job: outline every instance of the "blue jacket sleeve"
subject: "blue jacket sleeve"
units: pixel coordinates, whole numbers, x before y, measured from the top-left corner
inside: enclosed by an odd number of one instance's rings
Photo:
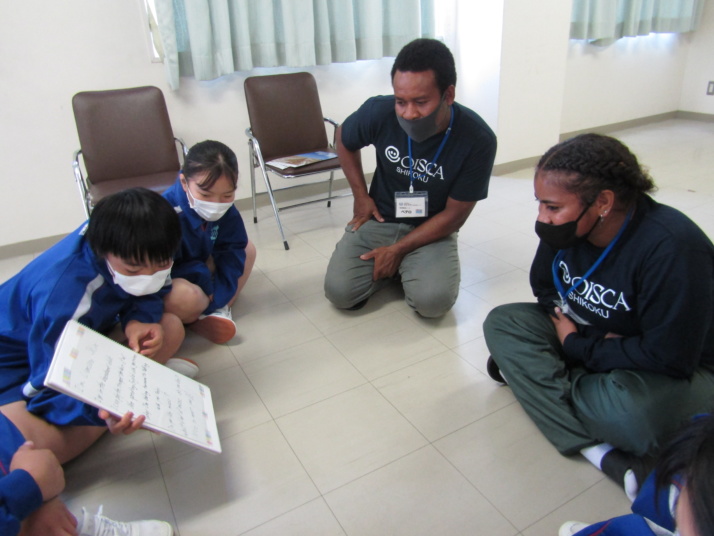
[[[42,505],[43,501],[41,492],[37,484],[29,473],[23,470],[15,470],[0,478],[0,535],[14,535],[19,533],[22,520]]]
[[[204,313],[209,314],[215,310],[224,306],[232,299],[237,290],[238,280],[242,275],[244,270],[248,238],[242,218],[237,210],[233,207],[221,218],[219,231],[213,248],[212,255],[215,265],[215,270],[213,283],[214,287],[213,299]]]

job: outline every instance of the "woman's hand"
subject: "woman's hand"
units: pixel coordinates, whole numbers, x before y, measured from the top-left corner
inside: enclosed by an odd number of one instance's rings
[[[558,337],[562,345],[569,334],[573,333],[577,333],[577,326],[568,316],[563,313],[560,307],[556,307],[554,312],[555,316],[551,315],[551,319],[556,329]]]

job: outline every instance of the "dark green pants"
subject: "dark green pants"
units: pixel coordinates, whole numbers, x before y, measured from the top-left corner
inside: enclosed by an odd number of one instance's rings
[[[547,439],[563,454],[573,454],[585,447],[604,442],[638,455],[657,450],[681,425],[695,414],[714,410],[714,371],[698,369],[688,381],[646,371],[616,370],[606,373],[591,373],[582,368],[566,369],[561,346],[550,317],[539,305],[531,303],[517,303],[500,306],[491,311],[484,324],[484,335],[490,352],[519,402]]]

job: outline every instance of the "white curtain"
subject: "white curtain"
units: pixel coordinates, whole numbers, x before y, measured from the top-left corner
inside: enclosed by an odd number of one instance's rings
[[[679,33],[691,31],[697,27],[705,0],[573,0],[573,4],[570,35],[571,39],[585,39],[597,44],[609,44],[622,37],[644,35],[651,33]]]
[[[434,37],[434,0],[156,0],[157,21],[164,52],[164,60],[171,89],[179,88],[179,76],[193,76],[199,80],[209,80],[237,71],[251,70],[256,67],[272,67],[281,66],[300,67],[378,58],[396,55],[403,45],[416,37]]]

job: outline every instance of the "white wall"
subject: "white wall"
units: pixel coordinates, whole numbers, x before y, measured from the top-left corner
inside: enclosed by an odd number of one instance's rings
[[[500,88],[498,106],[498,125],[497,132],[499,147],[496,160],[497,164],[518,160],[540,154],[558,141],[563,93],[563,84],[566,74],[566,62],[570,14],[570,3],[562,0],[507,0],[504,5],[503,30],[500,71]]]
[[[588,44],[582,41],[570,41],[567,71],[562,109],[561,132],[569,132],[675,111],[679,108],[680,99],[688,46],[687,37],[673,34],[652,34],[645,37],[620,39],[610,46],[600,47]]]
[[[562,109],[561,132],[568,132],[681,110],[704,114],[714,114],[714,96],[706,96],[707,81],[714,80],[714,2],[707,2],[704,7],[703,16],[697,31],[687,34],[652,34],[646,37],[624,38],[607,47],[589,45],[579,41],[570,41],[565,92]]]
[[[706,95],[707,83],[714,80],[714,2],[710,1],[705,4],[702,20],[698,29],[689,38],[690,45],[682,87],[680,109],[684,111],[710,114],[714,114],[714,95]]]
[[[4,209],[0,213],[0,246],[64,234],[81,224],[83,213],[71,170],[71,155],[78,145],[70,99],[77,91],[153,85],[163,89],[175,132],[190,144],[209,138],[222,140],[237,151],[242,174],[238,198],[249,197],[247,149],[244,131],[248,124],[242,88],[244,76],[277,71],[264,69],[228,76],[208,83],[182,78],[180,91],[172,92],[165,82],[163,65],[150,63],[141,0],[74,0],[66,2],[0,0],[0,50],[4,56],[0,65],[0,159],[6,164],[0,182]],[[569,0],[454,0],[460,7],[452,27],[461,39],[452,44],[458,63],[457,99],[482,114],[500,137],[497,164],[534,157],[557,141],[558,133],[682,109],[714,114],[714,97],[703,97],[702,80],[713,80],[714,7],[708,2],[703,25],[694,37],[654,38],[597,50],[579,45],[568,45]],[[311,68],[318,82],[324,112],[340,122],[370,95],[390,93],[389,74],[392,58]],[[365,167],[370,170],[374,160],[370,151],[365,151]]]

